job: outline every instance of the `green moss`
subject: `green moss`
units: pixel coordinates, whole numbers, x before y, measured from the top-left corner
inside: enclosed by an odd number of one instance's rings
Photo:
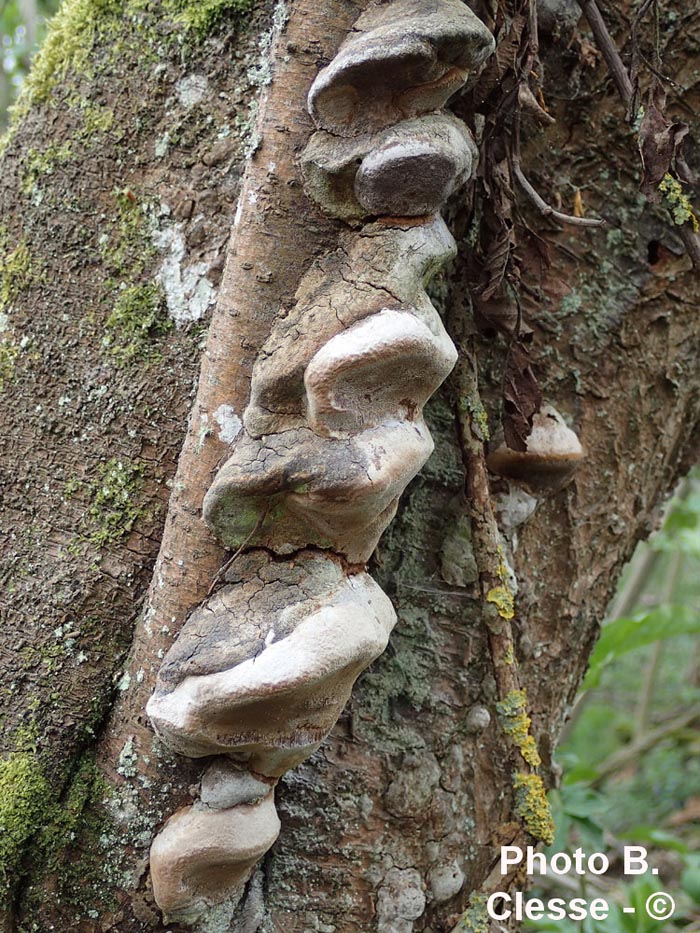
[[[4,311],[11,301],[34,281],[35,277],[33,272],[30,252],[24,239],[11,249],[11,241],[8,231],[4,226],[0,225],[0,311]]]
[[[0,901],[9,902],[14,889],[26,870],[30,868],[35,881],[52,875],[56,877],[52,885],[59,899],[85,910],[85,898],[99,896],[104,886],[100,874],[103,864],[95,861],[95,853],[106,830],[111,830],[112,824],[101,803],[111,790],[94,763],[94,755],[88,752],[79,759],[65,791],[62,795],[45,776],[40,757],[34,748],[30,751],[16,752],[0,764]],[[41,884],[35,884],[24,893],[29,901],[45,894]],[[70,850],[78,837],[82,842],[77,859]]]
[[[21,189],[24,194],[31,195],[35,193],[38,181],[44,176],[53,174],[55,168],[69,161],[73,155],[71,143],[67,142],[59,145],[51,143],[45,150],[30,148],[27,152],[24,171],[21,181]]]
[[[85,810],[91,801],[107,792],[108,788],[106,782],[97,768],[92,754],[86,754],[80,760],[76,771],[60,804],[55,802],[48,814],[50,818],[42,828],[37,838],[36,847],[41,856],[44,870],[51,873],[65,868],[64,853],[77,836],[82,826]]]
[[[254,0],[166,0],[167,9],[173,14],[176,22],[198,37],[203,38],[207,35],[226,17],[247,12],[254,6]]]
[[[487,910],[487,898],[483,895],[477,894],[471,896],[468,907],[460,919],[455,929],[461,933],[489,933],[490,926],[490,922]]]
[[[5,900],[18,875],[27,844],[45,822],[47,798],[50,802],[50,788],[34,752],[15,752],[0,763],[0,900]]]
[[[163,11],[174,19],[176,25],[183,26],[199,38],[204,38],[227,16],[240,14],[251,9],[254,0],[165,0],[163,7],[154,0],[65,0],[51,21],[46,38],[23,85],[21,96],[13,109],[13,123],[18,122],[33,105],[47,100],[68,71],[91,76],[91,53],[97,38],[111,38],[115,44],[114,52],[118,52],[118,39],[125,20],[133,19],[135,40],[145,45],[157,39],[157,34],[144,23],[144,15],[152,12],[161,16]]]
[[[138,518],[142,516],[143,510],[138,501],[143,483],[144,465],[113,458],[101,467],[98,478],[90,487],[91,497],[91,504],[88,510],[88,517],[94,528],[87,538],[95,547],[102,547],[119,539],[131,530]]]
[[[537,767],[542,763],[535,742],[530,732],[531,728],[531,720],[527,712],[527,695],[525,690],[514,690],[509,693],[496,707],[503,730],[509,736],[520,751],[524,760],[533,767]]]
[[[67,499],[71,499],[80,488],[82,483],[76,478],[74,477],[65,482],[63,494]]]
[[[100,74],[117,72],[128,58],[138,62],[142,68],[159,61],[176,51],[180,56],[215,29],[235,22],[254,5],[254,0],[63,0],[58,12],[50,22],[45,41],[34,59],[18,100],[11,110],[10,128],[0,140],[0,156],[6,150],[18,126],[33,106],[52,101],[54,95],[67,91],[69,101],[71,94],[66,75],[75,88],[80,83],[75,78],[93,83]],[[106,109],[88,103],[84,127],[75,135],[84,142],[100,137],[113,125],[114,115]],[[183,43],[183,32],[190,41]],[[73,101],[80,95],[73,93]]]
[[[543,782],[539,775],[532,774],[516,773],[513,783],[515,794],[515,800],[516,812],[532,837],[549,845],[553,842],[555,827]]]
[[[30,108],[33,104],[47,100],[55,87],[69,69],[82,72],[87,70],[90,55],[95,39],[99,19],[107,14],[119,15],[124,6],[124,0],[64,0],[58,12],[51,21],[46,39],[34,60],[31,70],[24,83],[20,97],[13,110],[13,121],[17,122]]]
[[[110,352],[122,363],[137,359],[143,360],[153,357],[153,339],[170,331],[173,326],[165,311],[165,298],[161,286],[154,283],[127,286],[119,292],[115,305],[106,322],[107,333],[105,340]]]
[[[8,339],[0,339],[0,392],[4,391],[6,385],[14,379],[15,363],[20,351],[18,346]]]
[[[114,112],[111,108],[95,103],[91,103],[87,101],[82,101],[80,107],[83,120],[83,125],[78,135],[81,140],[85,142],[95,142],[97,137],[102,136],[111,129],[114,123],[115,116]]]
[[[112,220],[109,232],[103,235],[101,245],[101,255],[106,266],[115,276],[127,276],[133,280],[143,273],[157,253],[151,239],[151,232],[147,219],[148,205],[142,203],[130,188],[113,191],[116,212]]]
[[[694,231],[698,232],[700,226],[689,199],[683,190],[679,181],[667,173],[658,186],[658,190],[661,194],[665,205],[669,210],[676,225],[681,226],[687,223],[691,223]]]

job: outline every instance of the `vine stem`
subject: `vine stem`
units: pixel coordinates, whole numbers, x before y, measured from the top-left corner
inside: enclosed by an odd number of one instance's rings
[[[514,608],[505,577],[505,562],[490,493],[484,446],[483,409],[479,395],[474,333],[463,291],[455,296],[451,334],[459,350],[459,356],[452,378],[456,424],[465,473],[465,486],[484,618],[499,703],[498,709],[505,738],[510,746],[516,796],[518,786],[517,777],[528,776],[536,787],[545,822],[551,822],[551,815],[537,767],[539,761],[526,708],[526,698],[521,686],[512,623]],[[470,895],[469,906],[452,929],[454,933],[464,928],[474,910],[479,911],[480,899],[498,890],[507,890],[516,876],[504,878],[500,870],[498,856],[494,856],[489,873],[478,890]],[[520,810],[516,808],[517,818],[510,841],[501,840],[503,844],[522,846],[539,837]],[[507,718],[510,702],[517,697],[523,703],[519,710],[521,731],[515,735]],[[505,601],[494,599],[494,593],[509,593]]]
[[[600,227],[605,225],[606,221],[602,219],[579,217],[566,214],[555,209],[542,198],[523,173],[518,156],[512,156],[512,168],[513,174],[524,191],[543,215],[548,216],[565,224],[582,227]]]
[[[502,718],[501,725],[510,743],[517,772],[526,775],[536,775],[540,761],[526,708],[526,697],[521,685],[512,622],[515,615],[514,599],[510,590],[501,539],[491,499],[485,453],[485,413],[480,399],[474,329],[463,297],[456,298],[451,331],[460,354],[452,378],[456,424],[465,474],[465,493],[468,506],[482,605],[482,616],[486,625],[489,648],[499,700],[499,714]],[[521,716],[517,733],[508,717],[514,714]]]
[[[579,5],[583,12],[590,26],[599,49],[605,60],[620,96],[627,107],[632,103],[634,92],[633,85],[628,72],[623,62],[595,0],[578,0]]]

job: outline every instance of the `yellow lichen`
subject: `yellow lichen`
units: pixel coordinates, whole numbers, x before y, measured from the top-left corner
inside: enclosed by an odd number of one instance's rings
[[[494,604],[499,614],[504,620],[509,621],[513,619],[515,614],[514,607],[514,598],[509,585],[509,580],[508,569],[502,547],[498,546],[498,553],[499,563],[496,572],[500,581],[500,585],[493,587],[488,593],[486,597],[487,602]]]
[[[487,908],[487,900],[485,896],[480,894],[473,894],[469,900],[469,905],[460,919],[455,929],[463,933],[488,933],[490,927],[490,923]]]
[[[514,777],[513,784],[515,792],[515,805],[517,814],[532,837],[541,841],[550,846],[554,839],[555,826],[543,782],[540,776],[535,774],[525,774],[519,772]]]
[[[503,730],[513,741],[518,748],[524,760],[533,767],[539,767],[541,761],[535,741],[531,734],[531,720],[527,712],[527,695],[525,690],[513,690],[507,694],[505,698],[496,705],[497,710]]]
[[[480,439],[485,442],[490,439],[490,433],[487,414],[479,397],[475,398],[467,396],[459,398],[459,406],[460,410],[469,414]]]
[[[658,189],[662,196],[665,205],[670,212],[676,225],[681,226],[687,223],[691,223],[695,232],[700,230],[698,219],[692,208],[689,198],[685,194],[679,181],[667,173],[659,184]]]
[[[491,589],[488,593],[486,598],[487,602],[494,604],[499,614],[504,620],[509,621],[514,618],[514,602],[512,594],[506,585],[499,585]]]

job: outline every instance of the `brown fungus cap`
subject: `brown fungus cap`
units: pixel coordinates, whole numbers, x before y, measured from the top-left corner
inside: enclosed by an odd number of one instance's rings
[[[568,427],[560,413],[551,405],[545,404],[534,417],[532,430],[526,441],[527,448],[524,452],[511,449],[501,440],[487,456],[487,466],[490,472],[502,476],[519,484],[535,495],[544,496],[555,493],[566,485],[585,456],[584,450],[575,432]]]

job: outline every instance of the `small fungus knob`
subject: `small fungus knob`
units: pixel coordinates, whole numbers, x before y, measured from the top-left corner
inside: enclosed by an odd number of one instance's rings
[[[543,496],[557,492],[569,482],[586,454],[575,432],[568,427],[560,413],[553,406],[545,404],[534,417],[532,430],[526,441],[527,450],[517,451],[507,447],[503,441],[487,455],[487,466],[491,473],[503,476],[520,484],[534,494]]]

